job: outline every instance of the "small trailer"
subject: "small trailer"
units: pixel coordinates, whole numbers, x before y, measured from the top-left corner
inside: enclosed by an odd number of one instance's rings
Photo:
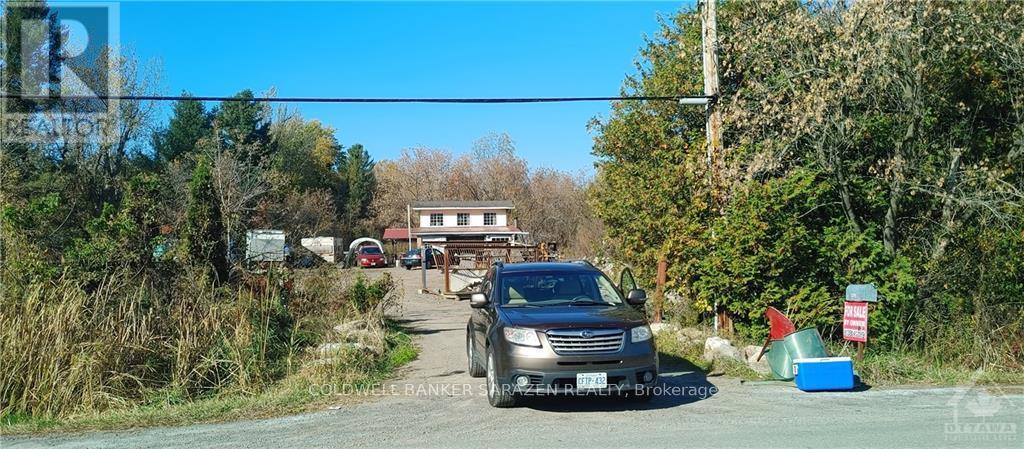
[[[285,237],[285,233],[280,230],[251,230],[247,232],[246,249],[246,262],[285,262],[287,254],[287,249]]]
[[[311,238],[303,238],[300,242],[302,247],[306,248],[322,259],[330,263],[340,263],[344,255],[344,248],[342,245],[342,239],[333,237],[313,237]]]

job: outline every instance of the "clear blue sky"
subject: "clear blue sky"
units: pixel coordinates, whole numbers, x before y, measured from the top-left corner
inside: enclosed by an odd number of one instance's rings
[[[145,59],[158,58],[163,66],[163,94],[231,95],[248,87],[259,94],[274,86],[278,96],[422,97],[616,96],[625,75],[633,72],[633,63],[645,37],[658,31],[657,14],[670,14],[691,2],[505,3],[238,2],[228,3],[127,2],[121,4],[121,43]],[[397,157],[403,148],[422,146],[465,152],[477,138],[489,132],[508,132],[531,165],[592,172],[591,137],[585,126],[591,117],[609,112],[608,103],[523,105],[359,105],[341,104],[297,106],[305,117],[318,119],[335,128],[341,144],[363,143],[377,160]]]

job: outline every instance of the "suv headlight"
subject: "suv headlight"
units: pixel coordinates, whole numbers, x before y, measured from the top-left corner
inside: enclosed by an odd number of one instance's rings
[[[541,346],[536,330],[512,327],[504,327],[504,335],[506,340],[511,343],[526,346],[532,346],[537,347]]]
[[[631,330],[631,341],[635,343],[649,340],[652,336],[652,332],[648,325],[643,325],[645,326],[636,327]]]

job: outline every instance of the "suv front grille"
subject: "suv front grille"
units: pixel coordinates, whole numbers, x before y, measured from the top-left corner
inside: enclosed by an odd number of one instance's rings
[[[563,354],[591,354],[617,352],[621,349],[624,337],[624,331],[619,329],[575,329],[571,330],[550,330],[546,333],[549,342],[556,353]]]

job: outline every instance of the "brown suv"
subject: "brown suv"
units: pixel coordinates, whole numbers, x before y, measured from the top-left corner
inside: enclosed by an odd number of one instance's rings
[[[485,276],[480,292],[472,295],[471,304],[473,311],[467,327],[467,354],[470,374],[475,377],[486,376],[489,403],[497,408],[514,406],[518,396],[529,394],[617,393],[641,399],[649,398],[648,389],[657,379],[658,359],[653,337],[641,307],[647,298],[645,292],[637,288],[629,270],[624,271],[617,287],[599,270],[586,262],[545,262],[537,263],[494,264]]]

